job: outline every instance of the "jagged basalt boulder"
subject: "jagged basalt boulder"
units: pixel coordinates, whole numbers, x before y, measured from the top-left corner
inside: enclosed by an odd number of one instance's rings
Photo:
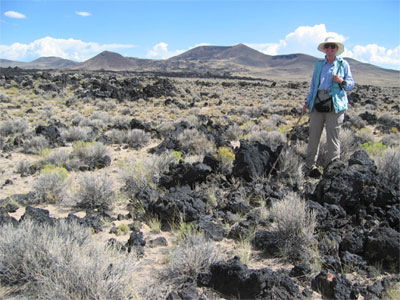
[[[337,300],[350,299],[358,299],[358,294],[356,291],[352,291],[352,286],[351,282],[344,277],[333,273],[320,272],[312,281],[311,284],[312,289],[322,295],[324,299],[333,299]]]
[[[37,208],[31,206],[27,206],[24,214],[21,218],[20,221],[26,220],[30,220],[37,223],[42,224],[53,226],[56,224],[57,219],[50,217],[50,213],[49,211],[45,209]]]
[[[144,247],[146,244],[146,242],[143,237],[143,233],[141,232],[132,232],[129,239],[126,244],[125,246],[128,251],[129,252],[136,251],[137,255],[142,256],[144,255]]]
[[[199,285],[209,287],[221,293],[226,297],[233,297],[239,299],[305,299],[292,279],[287,275],[281,272],[275,272],[267,268],[255,270],[250,269],[241,263],[238,257],[226,262],[218,263],[211,265],[209,272],[200,274],[198,279]]]
[[[383,207],[387,205],[393,205],[399,200],[398,193],[389,186],[383,184],[381,179],[378,175],[374,161],[370,159],[365,151],[361,150],[355,152],[350,159],[347,168],[342,161],[336,161],[327,166],[322,179],[317,186],[313,195],[315,202],[339,205],[345,209],[346,213],[350,214],[354,214],[362,208],[372,208],[376,206]]]
[[[144,204],[149,208],[149,212],[157,216],[161,222],[163,230],[169,230],[171,225],[175,224],[181,220],[188,223],[200,220],[201,216],[207,215],[207,196],[205,192],[192,190],[187,186],[182,187],[171,188],[167,194],[150,203]]]
[[[392,228],[385,227],[381,227],[376,229],[369,233],[366,240],[365,251],[364,255],[370,265],[381,264],[384,269],[390,272],[400,272],[400,233]]]
[[[35,133],[38,135],[43,135],[53,147],[56,146],[65,146],[65,144],[57,127],[53,125],[43,126],[44,125],[40,125],[35,128]]]
[[[14,226],[18,224],[18,221],[14,218],[10,216],[9,215],[6,209],[0,207],[0,227],[4,225],[8,225],[9,224],[14,225]]]
[[[160,178],[159,183],[161,187],[169,188],[174,187],[180,185],[187,185],[191,186],[196,183],[201,183],[205,181],[207,176],[211,173],[212,169],[207,165],[199,162],[192,164],[180,162],[179,164],[170,166],[169,172],[165,174]]]
[[[281,147],[278,148],[276,152],[272,151],[270,147],[257,142],[248,143],[247,141],[241,140],[240,143],[240,147],[235,152],[235,159],[233,165],[232,173],[235,177],[239,177],[244,179],[247,181],[251,181],[257,178],[267,175],[271,170],[274,163],[278,157]]]

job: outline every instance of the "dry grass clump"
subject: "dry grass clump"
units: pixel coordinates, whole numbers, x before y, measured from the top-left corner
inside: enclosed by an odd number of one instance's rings
[[[291,148],[287,148],[282,150],[281,154],[280,154],[278,167],[277,174],[278,179],[287,184],[293,186],[301,186],[304,182],[304,172],[303,174],[304,167],[304,163],[301,157],[295,153],[295,151]]]
[[[343,162],[347,162],[352,154],[360,147],[356,141],[356,137],[354,133],[351,129],[343,128],[339,131],[340,149],[340,158]],[[317,159],[318,164],[324,167],[329,164],[327,153],[328,153],[328,149],[326,139],[325,128],[322,133],[319,151],[318,161]]]
[[[0,128],[0,135],[5,136],[7,136],[15,134],[23,134],[28,128],[28,122],[25,120],[15,119],[17,120],[8,120],[4,122],[1,123]]]
[[[106,146],[100,142],[92,143],[76,142],[73,146],[73,150],[70,156],[70,160],[72,160],[69,164],[72,169],[73,167],[72,162],[73,162],[73,158],[77,158],[78,160],[76,163],[79,165],[74,167],[79,167],[81,163],[88,165],[92,165],[98,163],[103,164],[103,162],[110,162],[111,158],[110,157],[110,152]],[[105,167],[106,165],[102,166]]]
[[[78,180],[78,191],[75,196],[75,199],[77,207],[85,209],[92,209],[90,210],[101,208],[107,209],[111,208],[113,203],[115,199],[115,193],[113,189],[113,183],[111,179],[105,173],[101,174],[89,173],[84,173]]]
[[[58,203],[62,202],[65,197],[66,185],[65,181],[67,177],[68,173],[66,169],[49,165],[42,170],[40,175],[34,182],[32,187],[32,191],[34,196],[30,200],[30,202],[35,204],[46,203]]]
[[[279,145],[283,145],[285,142],[285,136],[283,133],[276,131],[271,131],[259,130],[261,131],[257,131],[250,133],[249,140],[249,141],[254,142],[252,141],[257,141],[262,144],[269,146],[270,148],[275,150]]]
[[[382,156],[379,157],[376,161],[377,166],[379,174],[383,178],[389,183],[397,183],[397,187],[400,188],[400,147],[395,148],[390,148],[385,151]]]
[[[65,141],[69,142],[82,141],[89,141],[89,135],[92,131],[90,127],[86,126],[72,126],[68,128],[61,130],[61,135]]]
[[[168,266],[161,275],[163,280],[171,281],[178,284],[190,281],[191,282],[196,282],[198,274],[206,270],[213,264],[223,259],[223,254],[217,246],[215,242],[207,240],[204,235],[195,230],[190,233],[186,233],[183,239],[179,241],[177,245],[171,250],[168,256]]]
[[[130,255],[115,252],[94,242],[88,229],[74,223],[59,221],[54,227],[43,225],[27,220],[15,227],[8,225],[1,227],[0,234],[0,284],[6,296],[17,296],[30,299],[66,299],[87,299],[110,300],[134,299],[135,294],[131,277],[135,264],[135,258]]]
[[[25,140],[23,144],[23,153],[30,154],[38,154],[42,152],[45,149],[49,147],[49,143],[45,137],[43,136],[34,136],[29,139]]]
[[[54,165],[58,167],[64,167],[66,166],[69,159],[69,154],[67,150],[63,149],[56,149],[52,151],[47,155],[40,161],[40,164],[44,165],[48,165],[49,164]]]
[[[122,178],[125,184],[123,189],[127,194],[130,199],[135,199],[136,194],[147,189],[152,189],[156,188],[160,177],[163,173],[167,172],[171,163],[178,163],[180,159],[180,154],[174,151],[165,153],[159,156],[155,155],[145,158],[141,160],[128,162],[128,164],[123,168],[122,173]]]
[[[209,140],[205,134],[200,132],[195,128],[191,129],[185,129],[182,133],[178,135],[177,139],[181,144],[184,151],[189,154],[202,154],[211,151],[214,147],[214,142]]]
[[[125,141],[131,148],[135,149],[139,149],[145,146],[149,143],[150,139],[150,134],[140,129],[134,129],[127,132],[124,142]]]
[[[291,261],[295,261],[301,259],[311,259],[315,254],[313,251],[313,246],[316,242],[314,234],[314,230],[316,226],[316,214],[308,209],[304,200],[299,197],[296,193],[291,192],[286,195],[284,199],[273,203],[269,211],[271,219],[273,219],[272,228],[276,245],[281,249],[283,256],[288,258]]]

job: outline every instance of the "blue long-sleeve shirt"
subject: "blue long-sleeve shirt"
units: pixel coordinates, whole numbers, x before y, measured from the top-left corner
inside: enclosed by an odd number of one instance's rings
[[[320,77],[320,83],[318,89],[323,90],[330,90],[332,83],[333,79],[333,75],[334,63],[330,64],[325,57],[323,68],[322,66]],[[343,60],[344,74],[344,79],[347,83],[343,88],[347,91],[353,89],[355,84],[352,75],[350,67],[347,61]],[[310,91],[307,96],[306,101],[309,104],[313,96],[313,92],[315,87],[314,76],[313,76],[310,87]],[[337,58],[334,59],[337,60]]]

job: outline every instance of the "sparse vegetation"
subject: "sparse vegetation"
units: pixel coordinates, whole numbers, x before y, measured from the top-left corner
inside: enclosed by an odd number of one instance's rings
[[[199,272],[207,278],[210,264],[236,256],[250,268],[265,268],[278,261],[283,265],[278,274],[287,275],[293,267],[310,268],[312,274],[290,277],[301,291],[309,288],[310,278],[321,271],[357,272],[356,265],[346,268],[339,249],[346,247],[345,235],[376,229],[378,223],[397,230],[395,202],[399,187],[399,120],[396,114],[399,89],[359,85],[351,96],[354,100],[341,129],[341,159],[345,164],[331,171],[352,173],[356,166],[346,164],[356,150],[363,149],[375,160],[377,171],[358,168],[366,172],[365,179],[379,176],[378,185],[359,190],[353,207],[346,207],[335,201],[334,186],[327,185],[329,173],[324,174],[322,180],[303,176],[302,172],[307,144],[308,122],[303,122],[294,133],[292,126],[300,112],[301,100],[308,94],[309,82],[274,82],[267,80],[224,78],[198,78],[141,74],[114,72],[61,72],[12,69],[7,77],[0,71],[0,178],[0,222],[15,222],[27,205],[48,209],[51,217],[57,218],[55,227],[31,225],[35,228],[30,230],[20,218],[18,227],[2,227],[0,231],[0,298],[31,299],[172,299],[187,287],[195,287],[205,297],[214,298],[203,287],[195,286]],[[232,172],[239,165],[236,155],[241,139],[251,144],[256,141],[268,146],[276,154],[279,145],[285,146],[273,174],[248,181]],[[384,278],[394,283],[381,264],[366,259],[366,252],[359,252],[371,272],[380,268],[379,277],[370,277],[369,282],[374,283]],[[14,274],[25,272],[11,284],[3,277],[11,268],[3,268],[3,262],[15,265]],[[77,215],[67,217],[92,227],[84,228],[77,225],[60,225],[60,218],[72,212]],[[351,282],[364,296],[367,286],[355,276],[349,276]],[[397,286],[385,284],[381,296],[396,297]],[[258,167],[267,156],[255,156],[243,168]],[[323,132],[319,161],[321,168],[327,164]],[[141,255],[141,267],[136,273],[134,259],[124,250]],[[271,253],[259,253],[258,245],[270,245]],[[178,224],[168,224],[168,215],[174,215],[173,221],[185,216]],[[203,167],[207,175],[198,177],[195,167]],[[374,201],[375,191],[384,196],[384,201]],[[67,79],[61,91],[58,86],[60,76]],[[49,131],[37,133],[38,125],[45,126]],[[186,179],[195,180],[188,187],[183,185]],[[191,171],[179,178],[181,169]],[[263,235],[264,231],[269,240],[258,241]],[[174,89],[170,95],[166,90],[170,85]],[[380,190],[382,184],[392,192]],[[104,248],[107,239],[112,248]],[[45,86],[55,90],[44,91]]]
[[[217,247],[215,243],[206,240],[203,234],[196,232],[187,232],[184,239],[180,240],[176,246],[171,250],[168,256],[168,265],[166,269],[162,274],[162,280],[172,281],[174,284],[178,285],[188,281],[195,282],[199,273],[208,269],[210,265],[219,261],[224,257]]]
[[[51,165],[47,165],[41,172],[41,173],[34,183],[32,189],[34,196],[30,201],[35,204],[46,203],[61,203],[65,196],[65,191],[66,187],[65,180],[69,174],[65,168],[56,167]]]
[[[113,184],[112,182],[106,173],[98,174],[87,173],[82,175],[78,181],[79,186],[77,194],[75,196],[75,200],[79,208],[88,209],[110,209],[112,206],[115,199],[115,193],[113,189]]]
[[[292,261],[300,260],[307,260],[313,258],[313,246],[316,242],[314,234],[314,230],[316,225],[316,218],[315,213],[309,210],[304,200],[294,193],[290,193],[285,196],[285,198],[272,204],[270,211],[270,216],[273,220],[272,227],[274,234],[275,241],[285,257]]]
[[[15,294],[32,299],[98,299],[111,300],[130,299],[135,294],[131,280],[131,275],[136,262],[133,256],[114,252],[94,242],[88,229],[73,223],[61,222],[53,227],[38,224],[31,221],[25,221],[16,227],[10,225],[2,226],[0,232],[0,281],[4,294]]]
[[[400,147],[392,148],[388,149],[378,158],[377,162],[377,166],[379,174],[389,183],[397,183],[397,185],[400,189]]]

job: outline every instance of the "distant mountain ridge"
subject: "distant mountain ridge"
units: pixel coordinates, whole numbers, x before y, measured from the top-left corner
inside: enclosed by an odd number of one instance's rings
[[[232,46],[200,46],[168,59],[162,60],[125,57],[115,52],[105,51],[83,62],[79,63],[69,60],[56,57],[43,57],[27,63],[0,59],[0,67],[17,67],[30,69],[86,70],[91,71],[96,70],[125,71],[180,72],[227,74],[238,76],[245,76],[278,80],[310,81],[314,65],[320,58],[298,53],[294,54],[273,56],[262,53],[243,44]],[[392,86],[400,86],[400,71],[385,69],[373,65],[360,62],[346,57],[349,62],[356,82],[360,84],[370,84]]]

